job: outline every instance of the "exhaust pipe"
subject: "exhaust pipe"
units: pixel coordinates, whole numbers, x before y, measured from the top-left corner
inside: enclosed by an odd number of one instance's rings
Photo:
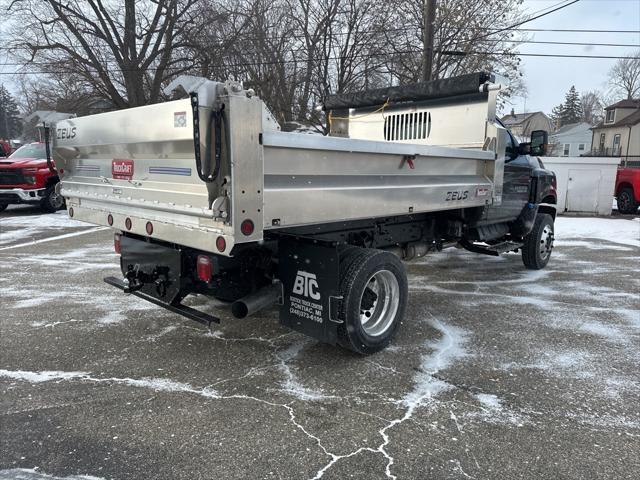
[[[236,318],[241,319],[253,314],[263,309],[271,306],[278,302],[282,294],[282,286],[279,282],[275,284],[265,287],[254,293],[248,295],[232,303],[231,308],[232,313]]]

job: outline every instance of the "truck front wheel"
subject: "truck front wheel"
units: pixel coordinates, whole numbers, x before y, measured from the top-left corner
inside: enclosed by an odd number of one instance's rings
[[[627,187],[622,189],[621,190],[617,197],[617,206],[620,213],[626,214],[630,214],[635,213],[639,205],[635,202],[634,193],[632,189]]]
[[[526,268],[534,270],[538,270],[544,268],[548,263],[552,252],[554,236],[554,221],[550,214],[537,214],[535,221],[534,226],[530,233],[524,239],[524,244],[522,248],[522,259]]]
[[[64,206],[64,197],[55,191],[55,184],[46,189],[45,194],[41,201],[40,205],[42,210],[46,213],[53,213],[60,209]]]
[[[371,249],[357,249],[360,251],[350,251],[343,257],[340,267],[340,293],[343,298],[339,317],[342,321],[338,331],[338,341],[344,347],[361,354],[370,354],[380,351],[390,343],[405,314],[408,295],[408,283],[405,268],[396,256],[388,252]]]

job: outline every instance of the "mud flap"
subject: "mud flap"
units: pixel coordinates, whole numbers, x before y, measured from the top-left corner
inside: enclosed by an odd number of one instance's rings
[[[338,296],[339,284],[339,257],[337,247],[329,243],[316,243],[312,240],[284,237],[279,240],[279,277],[283,285],[283,301],[280,307],[279,323],[326,343],[337,344],[337,326],[342,322],[336,318],[340,300]]]

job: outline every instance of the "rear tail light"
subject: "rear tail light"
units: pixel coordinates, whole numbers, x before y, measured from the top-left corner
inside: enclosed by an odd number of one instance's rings
[[[73,207],[69,207],[68,210],[68,215],[71,217],[75,216],[74,215],[74,211]]]
[[[121,235],[119,234],[114,234],[114,249],[116,254],[120,254],[121,252]]]
[[[220,236],[218,236],[216,240],[216,245],[217,249],[221,252],[224,252],[226,248],[226,241],[224,237]]]
[[[153,225],[151,222],[147,222],[145,227],[146,229],[147,234],[150,236],[153,234]]]
[[[197,273],[198,279],[204,282],[209,282],[213,275],[213,268],[212,261],[210,257],[205,255],[199,255],[197,258]]]
[[[132,222],[130,218],[126,218],[125,221],[125,226],[127,230],[131,230],[132,226]]]
[[[107,221],[109,226],[113,226],[113,216],[110,214],[108,214]]]
[[[245,236],[249,236],[253,233],[254,229],[254,223],[249,219],[245,219],[241,224],[241,231]]]

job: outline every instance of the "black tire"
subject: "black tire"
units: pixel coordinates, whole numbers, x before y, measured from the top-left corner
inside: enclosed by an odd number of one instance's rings
[[[47,188],[45,194],[40,203],[41,210],[46,213],[53,213],[59,210],[65,206],[64,198],[55,192],[55,185]]]
[[[0,204],[0,212],[1,212],[7,209],[8,205],[9,204]]]
[[[524,244],[522,248],[522,259],[526,268],[534,270],[538,270],[543,268],[548,264],[551,254],[553,246],[554,230],[554,222],[552,216],[548,214],[539,214],[536,217],[533,228],[529,234],[524,239]]]
[[[638,205],[635,200],[634,195],[632,188],[626,187],[621,189],[617,197],[617,205],[619,213],[627,214],[631,214],[636,212]]]
[[[396,256],[388,252],[370,249],[350,249],[341,257],[340,270],[340,294],[343,298],[342,304],[338,317],[343,321],[338,330],[338,339],[340,346],[361,354],[373,354],[383,349],[390,343],[404,316],[408,297],[408,283],[404,266]],[[380,300],[380,294],[384,294],[384,300]]]

